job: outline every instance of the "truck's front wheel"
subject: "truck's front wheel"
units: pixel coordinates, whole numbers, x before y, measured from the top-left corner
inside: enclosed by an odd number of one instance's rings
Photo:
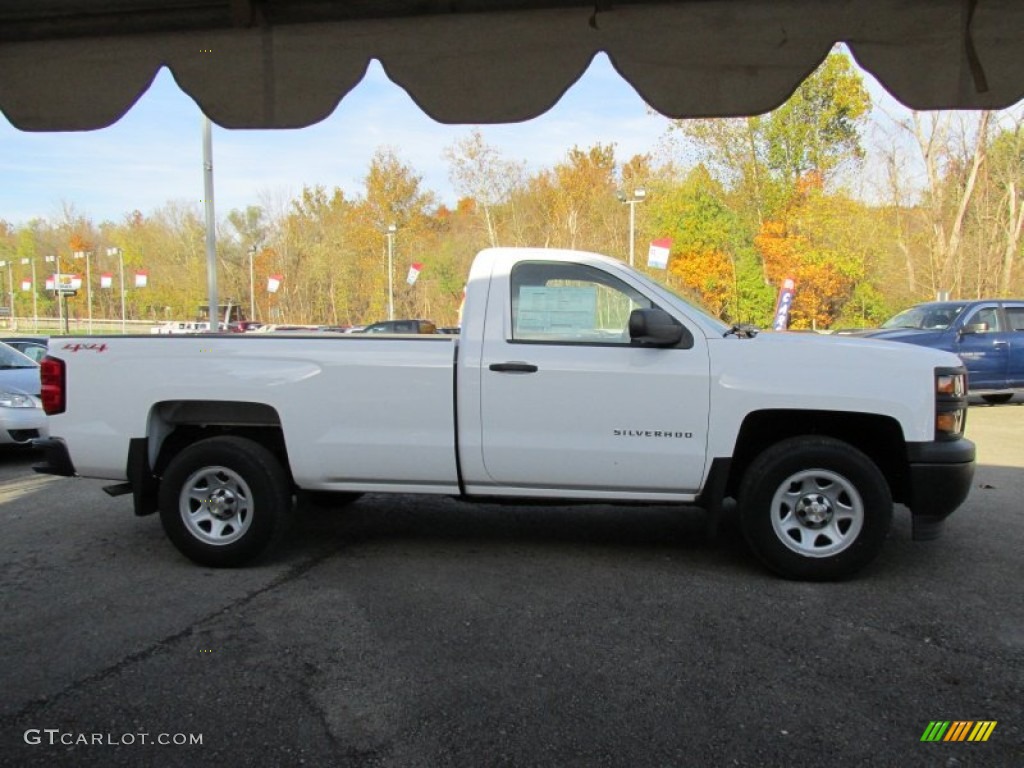
[[[741,484],[739,495],[740,520],[744,534],[753,551],[770,569],[787,578],[820,581],[848,578],[877,557],[892,524],[892,500],[888,484],[878,467],[863,453],[847,443],[827,437],[804,436],[785,440],[765,450],[750,465]]]
[[[169,538],[182,553],[199,564],[216,567],[240,566],[258,555],[286,528],[291,506],[291,490],[288,477],[277,458],[266,448],[250,439],[228,436],[202,440],[181,451],[170,463],[160,484],[159,503],[161,522]]]

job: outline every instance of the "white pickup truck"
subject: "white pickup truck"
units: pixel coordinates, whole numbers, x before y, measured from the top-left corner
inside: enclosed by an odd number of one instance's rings
[[[51,423],[42,472],[116,480],[107,493],[133,493],[136,515],[158,512],[167,535],[188,558],[209,566],[240,566],[265,551],[287,524],[297,492],[334,492],[339,504],[369,492],[442,494],[474,499],[531,499],[699,505],[717,515],[726,499],[735,499],[741,528],[754,553],[774,572],[790,578],[821,580],[848,577],[876,557],[890,528],[894,501],[910,507],[915,539],[932,539],[968,493],[974,470],[975,446],[963,436],[967,407],[966,370],[953,354],[886,342],[730,328],[618,260],[577,251],[496,248],[480,252],[470,269],[461,336],[295,335],[120,336],[52,339],[42,366],[42,398]]]

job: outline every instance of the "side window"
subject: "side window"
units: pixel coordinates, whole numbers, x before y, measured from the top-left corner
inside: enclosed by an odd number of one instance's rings
[[[554,262],[522,262],[514,266],[511,277],[511,341],[615,345],[629,345],[628,321],[632,309],[654,307],[649,299],[617,278],[599,269],[583,265]]]
[[[1002,330],[997,310],[995,307],[986,307],[976,310],[975,313],[967,319],[966,325],[975,325],[983,323],[987,325],[987,332],[994,332]]]
[[[1010,329],[1016,332],[1024,332],[1024,306],[1007,306],[1005,310]]]

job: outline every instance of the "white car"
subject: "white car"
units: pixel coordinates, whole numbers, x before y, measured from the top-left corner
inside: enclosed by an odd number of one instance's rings
[[[39,398],[40,388],[39,364],[5,343],[0,343],[0,445],[29,445],[33,439],[49,436],[48,421]]]

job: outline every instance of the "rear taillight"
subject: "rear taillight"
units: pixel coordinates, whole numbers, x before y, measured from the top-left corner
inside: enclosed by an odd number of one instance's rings
[[[46,355],[40,362],[41,390],[41,396],[44,412],[49,415],[64,413],[66,405],[65,374],[65,364],[63,360]]]

